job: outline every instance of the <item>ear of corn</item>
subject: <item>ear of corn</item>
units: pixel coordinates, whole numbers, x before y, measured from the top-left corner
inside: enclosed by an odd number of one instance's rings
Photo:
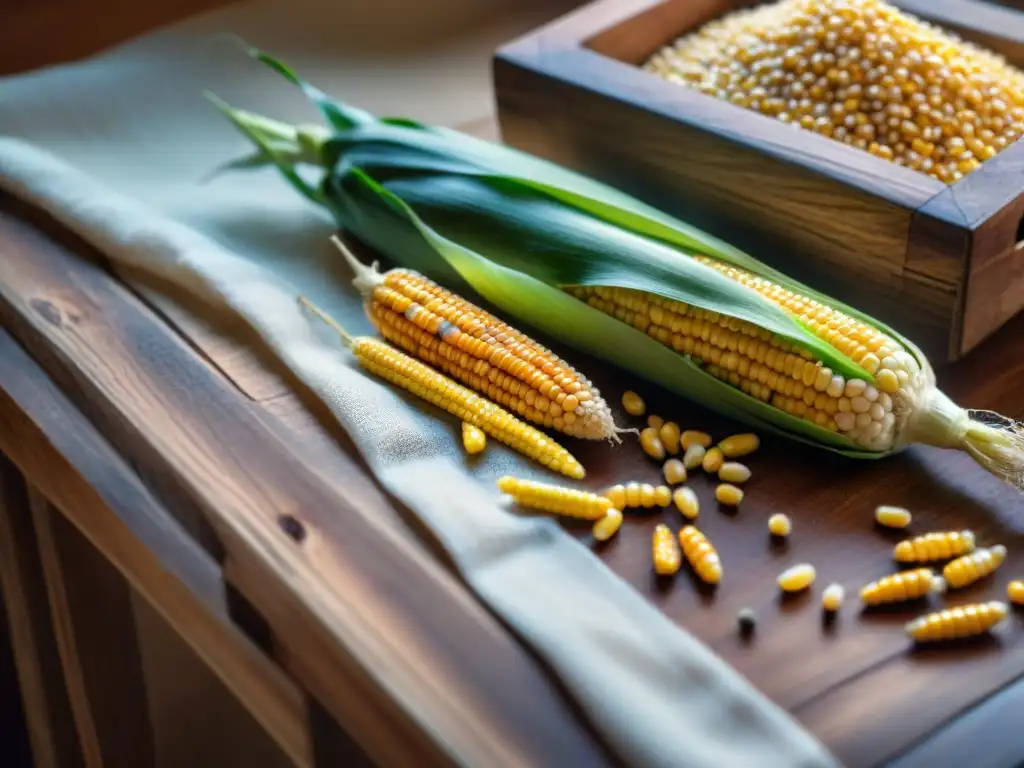
[[[510,447],[550,469],[575,479],[581,479],[586,475],[582,465],[565,449],[546,435],[521,421],[499,407],[459,384],[380,340],[368,337],[352,337],[331,318],[305,299],[300,297],[300,302],[331,326],[341,336],[361,366],[371,373],[413,394],[492,436]]]
[[[342,227],[405,267],[450,286],[464,285],[504,312],[545,333],[763,431],[771,432],[857,458],[881,458],[915,442],[963,450],[988,470],[1019,486],[1024,485],[1024,428],[1009,422],[994,426],[974,418],[937,389],[929,362],[911,342],[884,324],[795,281],[720,240],[612,188],[520,152],[449,131],[404,120],[371,118],[315,91],[311,95],[331,125],[331,131],[292,127],[221,105],[234,122],[303,194],[328,208]],[[319,166],[323,177],[318,187],[306,183],[295,170],[302,165]],[[288,69],[258,51],[255,55],[298,82]]]

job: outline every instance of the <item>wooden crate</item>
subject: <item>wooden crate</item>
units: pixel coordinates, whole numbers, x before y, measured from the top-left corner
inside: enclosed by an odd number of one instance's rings
[[[599,0],[502,48],[495,57],[494,74],[503,141],[609,182],[749,250],[763,260],[890,323],[918,342],[934,361],[954,360],[978,345],[1024,306],[1024,143],[1018,142],[952,186],[833,140],[663,80],[638,67],[662,45],[737,7],[757,4],[743,0]],[[896,4],[1024,64],[1024,13],[975,0],[897,0]]]

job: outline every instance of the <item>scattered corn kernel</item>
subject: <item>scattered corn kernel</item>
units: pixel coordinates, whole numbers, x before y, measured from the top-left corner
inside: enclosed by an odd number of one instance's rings
[[[737,621],[740,632],[744,635],[749,635],[756,629],[756,614],[753,609],[746,607],[740,610],[737,615]]]
[[[745,465],[738,462],[725,462],[720,468],[718,474],[720,481],[731,483],[742,483],[747,481],[751,476],[751,470]]]
[[[745,433],[728,437],[720,442],[718,446],[724,456],[730,458],[738,458],[755,452],[759,446],[759,439],[757,435],[752,433]]]
[[[1009,583],[1007,589],[1007,594],[1010,601],[1016,605],[1024,605],[1024,581],[1020,580],[1014,580]]]
[[[521,479],[506,475],[500,478],[497,483],[499,490],[511,496],[520,506],[552,512],[566,516],[589,520],[598,520],[606,515],[612,507],[612,502],[606,497],[583,491]]]
[[[686,451],[693,445],[698,445],[705,449],[709,448],[712,443],[712,439],[710,435],[704,432],[691,430],[687,430],[681,433],[680,443],[683,450]]]
[[[660,575],[671,575],[676,573],[681,566],[681,551],[671,530],[665,524],[658,524],[654,529],[652,541],[652,555],[655,572]]]
[[[811,564],[804,563],[793,566],[787,569],[780,574],[777,579],[778,586],[785,592],[796,592],[810,587],[814,582],[816,575],[816,570]]]
[[[636,392],[630,391],[626,391],[622,396],[621,402],[624,409],[630,416],[642,416],[646,411],[646,405],[644,401]]]
[[[841,584],[834,583],[827,586],[822,595],[822,606],[825,611],[830,613],[834,613],[839,611],[844,600],[845,594],[845,590]]]
[[[660,429],[664,422],[661,416],[652,414],[648,416],[647,421],[648,426],[660,431]]]
[[[689,524],[679,532],[679,541],[683,554],[699,577],[705,582],[711,584],[717,584],[722,578],[722,568],[720,559],[713,546],[703,533],[693,526]]]
[[[917,642],[927,642],[958,639],[982,634],[987,632],[1002,621],[1008,613],[1008,606],[1004,603],[997,601],[990,602],[948,609],[922,616],[906,624],[905,628],[908,635]]]
[[[658,430],[652,427],[649,427],[642,430],[640,434],[640,443],[643,450],[651,457],[659,460],[664,458],[665,454],[665,449],[658,435]]]
[[[868,605],[877,605],[917,599],[931,593],[944,591],[945,584],[941,577],[937,577],[930,568],[918,568],[893,574],[865,585],[861,590],[860,595],[863,602]]]
[[[693,444],[685,449],[683,460],[684,467],[688,470],[692,470],[701,467],[706,454],[706,449],[702,446],[698,444]]]
[[[721,450],[716,447],[707,451],[703,457],[702,464],[704,471],[710,474],[717,473],[724,461],[724,457]]]
[[[777,513],[770,516],[768,523],[768,528],[770,533],[775,536],[786,537],[790,535],[792,528],[791,520],[788,516],[782,513]]]
[[[973,532],[966,530],[960,532],[950,531],[929,533],[899,542],[894,548],[894,559],[898,562],[925,562],[946,559],[959,556],[973,551],[975,547],[975,538]]]
[[[912,522],[912,515],[907,509],[899,507],[882,505],[878,507],[875,512],[875,519],[877,523],[883,526],[893,528],[905,528]]]
[[[699,515],[699,501],[694,491],[688,487],[679,487],[673,494],[673,498],[675,505],[681,514],[688,519],[693,520]]]
[[[674,422],[669,421],[662,424],[659,430],[659,437],[667,453],[674,456],[678,454],[680,449],[680,427]]]
[[[666,486],[653,486],[649,484],[631,482],[624,485],[613,486],[604,491],[604,497],[608,499],[612,507],[622,510],[628,508],[649,508],[657,506],[666,507],[672,502],[671,490]]]
[[[462,422],[462,436],[464,448],[468,454],[473,455],[481,453],[486,448],[486,434],[479,428],[467,422]]]
[[[721,504],[729,506],[737,506],[742,502],[744,495],[743,491],[738,487],[725,483],[717,485],[715,492],[716,500]]]
[[[678,459],[669,459],[663,466],[663,474],[668,485],[677,485],[686,481],[687,477],[687,473],[683,462]]]
[[[604,516],[595,522],[592,529],[592,534],[595,540],[602,541],[606,541],[616,534],[620,527],[623,521],[623,513],[618,509],[610,508]]]
[[[997,545],[990,548],[980,548],[971,553],[956,559],[947,564],[943,570],[943,577],[950,587],[959,588],[973,583],[991,574],[1002,565],[1005,560],[1007,552],[1005,546]]]

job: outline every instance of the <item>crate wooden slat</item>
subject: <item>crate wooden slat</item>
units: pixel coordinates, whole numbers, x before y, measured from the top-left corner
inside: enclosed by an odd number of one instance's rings
[[[741,0],[599,0],[503,47],[495,56],[494,73],[502,137],[506,142],[619,186],[754,253],[757,257],[899,328],[936,360],[955,360],[981,342],[1024,307],[1024,269],[1019,250],[1024,202],[1024,143],[1016,143],[952,187],[830,139],[663,80],[638,67],[663,44],[734,8],[755,4]],[[925,18],[934,19],[1024,65],[1024,13],[972,0],[897,0],[896,4]]]

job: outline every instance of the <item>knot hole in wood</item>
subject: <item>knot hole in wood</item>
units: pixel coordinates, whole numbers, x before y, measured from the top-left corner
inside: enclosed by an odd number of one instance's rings
[[[302,543],[306,536],[306,530],[301,521],[289,514],[284,514],[279,516],[278,521],[279,525],[285,534],[297,543]]]

